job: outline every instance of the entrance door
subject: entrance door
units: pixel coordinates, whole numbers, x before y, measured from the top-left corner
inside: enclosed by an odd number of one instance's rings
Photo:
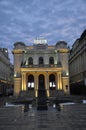
[[[54,74],[50,74],[49,77],[49,87],[50,97],[55,97],[57,95],[56,86],[55,75]]]
[[[28,89],[34,89],[34,76],[33,75],[29,75],[28,78]]]
[[[38,93],[37,106],[37,110],[47,110],[48,109],[47,106],[47,97],[45,87],[45,80],[44,75],[40,74],[42,75],[39,75],[39,80]]]
[[[45,88],[45,82],[44,75],[40,74],[42,75],[39,75],[39,89],[41,89]]]
[[[49,77],[49,83],[50,89],[55,89],[56,87],[55,75],[53,74],[52,73]]]
[[[30,74],[28,77],[28,96],[32,98],[35,97],[34,84],[34,76]]]

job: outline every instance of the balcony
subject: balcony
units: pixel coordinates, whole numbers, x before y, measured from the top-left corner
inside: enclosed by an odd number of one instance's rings
[[[32,64],[33,65],[21,65],[21,68],[52,68],[55,67],[53,68],[62,67],[61,64],[40,64],[36,65]]]

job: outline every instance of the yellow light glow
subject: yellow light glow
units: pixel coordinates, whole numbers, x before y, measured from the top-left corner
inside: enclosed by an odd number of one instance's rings
[[[68,76],[69,74],[67,71],[66,75]]]

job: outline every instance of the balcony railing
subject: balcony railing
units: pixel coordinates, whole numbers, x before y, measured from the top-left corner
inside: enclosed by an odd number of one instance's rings
[[[45,68],[51,68],[49,67],[54,68],[52,67],[56,68],[54,67],[58,68],[56,67],[62,67],[61,64],[42,64],[36,65],[32,64],[34,65],[21,65],[21,68],[42,68],[40,67]]]

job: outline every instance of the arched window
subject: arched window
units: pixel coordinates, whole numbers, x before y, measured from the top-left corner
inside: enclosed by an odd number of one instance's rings
[[[33,75],[29,75],[28,78],[28,88],[34,88],[34,76]]]
[[[29,57],[28,62],[29,65],[33,65],[33,58],[31,57]]]
[[[50,88],[55,88],[56,87],[55,76],[56,75],[52,74],[49,76],[49,84]]]
[[[39,65],[43,65],[44,64],[43,57],[39,57]]]
[[[54,64],[54,59],[55,58],[51,57],[49,59],[49,64]]]

